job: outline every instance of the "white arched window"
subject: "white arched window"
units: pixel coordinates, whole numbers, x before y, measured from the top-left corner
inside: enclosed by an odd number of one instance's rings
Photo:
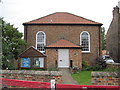
[[[45,53],[45,49],[44,48],[46,44],[46,36],[44,32],[43,31],[39,31],[38,33],[37,31],[36,38],[36,47],[39,51],[43,53],[44,51]]]
[[[82,51],[83,52],[90,52],[90,35],[87,31],[83,31],[82,33],[81,31],[80,38],[80,45],[83,46]]]

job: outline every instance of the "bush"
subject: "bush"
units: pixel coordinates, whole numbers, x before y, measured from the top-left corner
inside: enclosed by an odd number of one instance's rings
[[[105,61],[100,57],[99,56],[96,60],[96,65],[100,67],[101,69],[105,69],[107,65]]]
[[[85,71],[95,71],[104,70],[99,66],[87,66],[89,67],[82,69]]]
[[[76,66],[72,66],[74,67],[70,68],[70,72],[72,73],[76,73],[80,71],[80,68]]]
[[[97,64],[93,66],[90,66],[89,63],[88,65],[86,61],[82,61],[82,65],[83,69],[81,70],[86,71],[96,71],[103,70],[103,67],[102,66]]]
[[[27,69],[20,69],[23,70],[35,70],[44,71],[44,69],[31,69],[27,68],[29,69],[25,68]]]
[[[104,71],[107,72],[105,71],[110,72],[119,72],[119,69],[115,67],[110,67],[103,70]]]
[[[85,69],[89,67],[89,66],[85,60],[83,60],[82,63],[82,70],[87,70]]]
[[[59,69],[55,67],[51,67],[53,68],[49,68],[48,71],[58,71]]]

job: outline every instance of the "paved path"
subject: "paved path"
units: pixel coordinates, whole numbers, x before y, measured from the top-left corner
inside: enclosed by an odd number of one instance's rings
[[[63,80],[62,84],[78,84],[77,81],[75,81],[72,77],[70,71],[69,73],[69,69],[60,69],[61,72],[62,70],[62,82]]]

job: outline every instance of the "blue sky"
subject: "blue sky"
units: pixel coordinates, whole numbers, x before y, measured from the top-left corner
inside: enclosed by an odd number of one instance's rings
[[[114,7],[119,4],[118,3],[119,0],[2,0],[2,3],[0,3],[0,17],[3,17],[5,21],[9,23],[14,24],[15,27],[18,27],[18,29],[20,32],[24,32],[24,29],[22,23],[36,19],[47,15],[56,12],[67,12],[72,13],[76,15],[81,16],[85,18],[90,19],[94,21],[102,23],[106,30],[106,32],[111,22],[112,18],[112,13],[113,7]]]

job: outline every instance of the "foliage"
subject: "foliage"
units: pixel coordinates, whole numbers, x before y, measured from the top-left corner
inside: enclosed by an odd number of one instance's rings
[[[59,69],[55,67],[50,67],[52,68],[48,68],[48,71],[58,71]]]
[[[107,65],[104,63],[105,64],[102,63],[97,62],[99,63],[97,63],[93,66],[92,66],[88,64],[87,63],[85,60],[83,60],[82,65],[82,71],[96,71],[103,70],[106,66],[103,67],[103,65]]]
[[[111,67],[107,68],[107,65],[105,61],[100,57],[96,59],[96,64],[93,66],[88,65],[86,61],[84,60],[82,64],[82,68],[83,66],[82,71],[99,71],[112,72],[118,72],[119,70],[118,69],[120,68],[116,67]]]
[[[82,60],[82,70],[84,71],[88,70],[89,66],[90,67],[85,60]]]
[[[102,71],[109,72],[118,72],[118,69],[114,68],[107,68]]]
[[[84,60],[82,60],[82,67],[84,68],[88,67],[88,65],[86,61]]]
[[[96,66],[90,66],[82,70],[85,71],[92,71],[90,70],[95,71],[101,70],[103,69],[99,66],[95,65]]]
[[[106,50],[106,41],[105,28],[104,27],[100,28],[102,29],[102,50]]]
[[[81,85],[91,85],[91,71],[82,71],[78,73],[77,73],[70,75]]]
[[[96,65],[100,67],[101,69],[102,70],[106,68],[107,64],[106,63],[102,58],[103,57],[98,57],[96,60]]]
[[[76,73],[80,71],[80,68],[76,66],[72,66],[74,67],[70,68],[70,72],[72,73]]]
[[[13,65],[10,63],[13,63],[16,58],[17,60],[18,55],[22,50],[22,49],[26,43],[23,39],[21,39],[23,35],[23,34],[18,31],[17,28],[14,28],[13,25],[12,25],[9,23],[7,23],[1,19],[2,21],[2,43],[3,49],[2,47],[3,51],[2,49],[3,53],[2,60],[2,65],[3,69],[7,69],[6,68],[10,69]]]
[[[23,70],[35,70],[40,71],[44,71],[44,69],[31,69],[27,68],[29,69],[25,68],[27,69],[20,69]]]
[[[2,25],[2,19],[0,19],[0,70],[2,67],[2,29],[1,31]]]
[[[113,66],[115,65],[111,63],[111,66],[107,67],[102,71],[107,72],[119,72],[120,71],[120,67],[118,66]]]

